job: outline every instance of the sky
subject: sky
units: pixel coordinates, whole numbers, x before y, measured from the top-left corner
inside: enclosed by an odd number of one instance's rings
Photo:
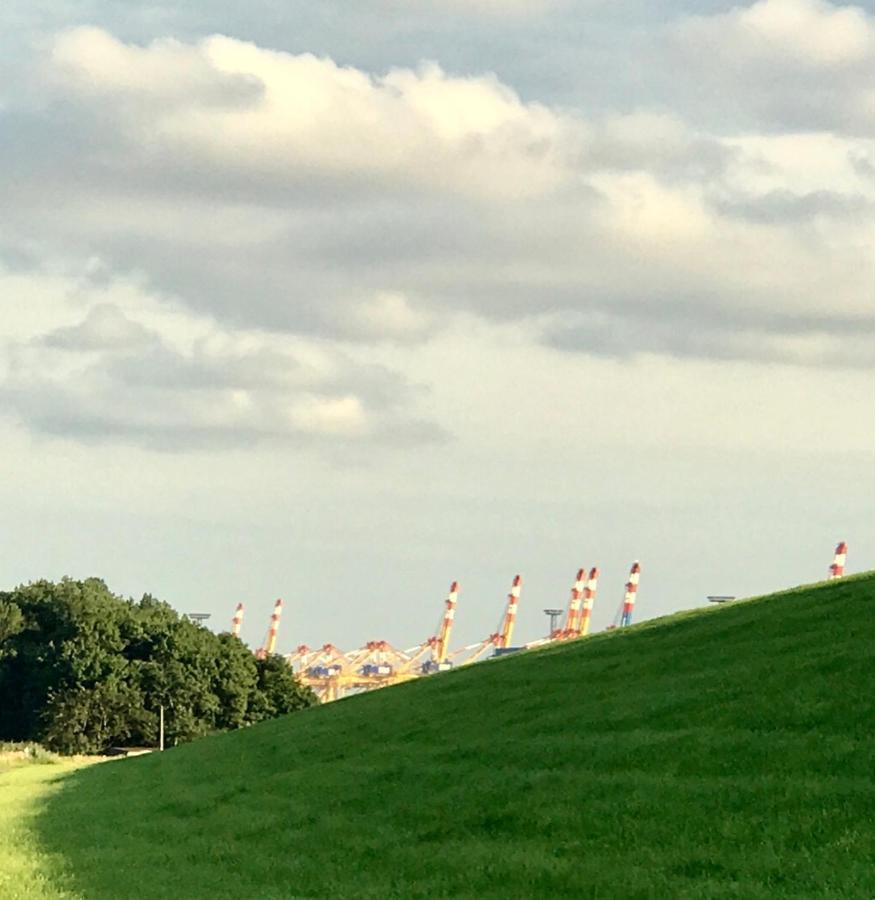
[[[6,0],[0,7],[0,345],[0,499],[7,523],[0,547],[0,584],[97,575],[123,595],[154,594],[183,612],[210,612],[212,628],[227,628],[236,603],[246,604],[243,637],[260,644],[276,597],[286,600],[279,649],[332,642],[348,650],[378,638],[409,648],[435,632],[450,581],[461,581],[455,644],[475,641],[495,631],[514,574],[523,574],[517,637],[529,641],[545,633],[545,607],[564,607],[578,567],[602,569],[593,629],[613,621],[632,560],[642,561],[636,620],[703,605],[708,594],[751,595],[824,578],[838,540],[849,542],[848,572],[875,568],[875,255],[875,1],[849,7],[818,0],[666,0],[320,0],[210,0],[194,5],[103,0]]]

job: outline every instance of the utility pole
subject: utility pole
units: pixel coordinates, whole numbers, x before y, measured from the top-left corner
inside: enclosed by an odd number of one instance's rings
[[[165,748],[164,725],[164,707],[162,703],[159,709],[159,751],[163,752]]]

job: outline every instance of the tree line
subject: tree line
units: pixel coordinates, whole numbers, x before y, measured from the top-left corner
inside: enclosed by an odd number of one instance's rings
[[[58,583],[40,581],[0,593],[0,741],[35,741],[60,753],[96,753],[115,746],[157,746],[160,709],[163,705],[167,746],[186,742],[213,732],[232,730],[312,705],[316,699],[279,656],[257,659],[244,644],[228,633],[216,634],[193,623],[147,593],[139,602],[112,594],[101,579],[74,580],[67,578]]]

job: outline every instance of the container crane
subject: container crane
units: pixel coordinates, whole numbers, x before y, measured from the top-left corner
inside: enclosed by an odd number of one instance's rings
[[[305,645],[299,646],[294,653],[287,656],[286,660],[295,670],[300,681],[310,687],[321,702],[329,702],[338,698],[349,674],[348,656],[334,645],[329,643],[314,651]]]
[[[260,659],[264,659],[272,655],[275,650],[280,620],[282,615],[283,603],[282,599],[278,599],[275,604],[271,618],[269,628],[263,646],[256,653],[256,657]]]
[[[231,625],[231,635],[239,639],[244,613],[244,603],[238,603],[235,610]]]
[[[829,579],[831,580],[839,578],[843,576],[846,562],[848,547],[846,542],[840,542],[836,548],[833,561],[829,569]]]
[[[567,610],[564,627],[551,632],[551,640],[564,640],[576,636],[579,632],[578,625],[580,618],[586,571],[584,567],[577,571],[575,582],[572,588]]]
[[[323,702],[336,699],[341,695],[369,690],[414,679],[421,675],[444,670],[452,666],[447,657],[447,650],[452,630],[458,594],[458,583],[453,581],[445,605],[444,614],[436,634],[416,647],[401,651],[386,641],[370,641],[360,649],[345,653],[328,643],[319,651],[313,651],[303,644],[285,659],[293,667],[302,682],[309,685]]]
[[[455,581],[451,584],[445,607],[445,613],[438,639],[434,662],[439,666],[445,662],[449,647],[449,643],[453,628],[459,589],[459,583]]]
[[[498,630],[480,642],[463,647],[449,655],[449,661],[453,664],[466,665],[476,662],[484,657],[490,650],[494,652],[509,649],[514,628],[522,581],[521,576],[517,575],[514,579],[507,601],[507,605]]]
[[[445,602],[445,611],[437,636],[426,643],[432,652],[431,659],[422,664],[422,674],[430,674],[451,668],[452,664],[448,659],[449,643],[453,628],[459,589],[459,583],[455,581],[451,584],[448,596]]]
[[[327,643],[306,660],[306,666],[303,670],[308,676],[324,678],[339,674],[348,667],[348,660],[347,655],[333,644]]]
[[[516,575],[513,581],[511,591],[508,596],[508,602],[500,633],[500,638],[499,649],[508,649],[511,645],[511,640],[515,625],[522,580],[520,575]]]
[[[640,572],[640,564],[636,561],[631,567],[629,579],[625,586],[625,594],[619,622],[620,627],[625,627],[630,625],[637,595]]]
[[[589,573],[584,590],[582,612],[580,623],[577,632],[581,636],[586,636],[589,632],[591,615],[597,591],[599,572],[598,567],[593,567]]]

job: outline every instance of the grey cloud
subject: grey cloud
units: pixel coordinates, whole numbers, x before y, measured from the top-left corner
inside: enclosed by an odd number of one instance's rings
[[[721,214],[760,224],[779,224],[811,221],[818,218],[845,219],[871,215],[874,203],[863,195],[847,194],[824,190],[799,194],[785,190],[775,190],[757,195],[735,196],[718,198],[713,201],[715,207]]]
[[[528,19],[540,17],[549,12],[569,6],[572,0],[412,0],[380,0],[378,5],[390,11],[409,13],[411,9],[432,14],[437,17],[449,15],[461,15],[475,18],[479,16],[504,18],[513,17]],[[590,0],[585,7],[599,5],[605,0]]]
[[[365,327],[357,314],[364,299],[388,289],[414,296],[434,329],[451,311],[472,311],[494,320],[512,320],[556,312],[594,311],[608,317],[620,310],[651,333],[653,309],[666,317],[671,329],[695,330],[708,321],[715,339],[724,334],[723,355],[761,353],[764,360],[776,356],[775,342],[743,343],[730,337],[748,315],[747,328],[771,327],[769,308],[777,299],[752,284],[747,290],[749,298],[761,293],[762,301],[746,314],[737,307],[735,289],[713,277],[699,287],[678,272],[662,287],[667,274],[633,255],[600,227],[600,217],[611,214],[604,198],[591,189],[578,196],[489,208],[459,199],[407,202],[400,198],[355,207],[327,205],[312,216],[290,207],[285,224],[273,237],[239,246],[214,247],[193,233],[182,250],[173,233],[144,235],[124,228],[97,238],[84,229],[58,240],[58,253],[77,245],[80,256],[99,254],[118,275],[136,273],[155,293],[216,317],[233,327],[256,328],[373,343],[381,338],[380,331]],[[758,198],[736,197],[715,204],[721,217],[776,226],[795,225],[811,214],[852,217],[863,202],[836,194],[788,195],[777,193]],[[158,361],[151,369],[168,377],[205,382],[226,377],[203,360],[180,368],[178,359]],[[244,380],[243,368],[257,366],[252,359],[233,363],[234,376]],[[118,376],[133,380],[141,377],[138,368],[126,363]],[[606,339],[602,352],[623,355],[623,344]],[[294,368],[282,366],[274,378],[294,381]],[[648,282],[653,292],[651,305],[638,302]],[[175,213],[169,200],[162,221],[171,224]],[[839,333],[846,325],[839,319],[823,326]],[[36,221],[51,227],[48,208]],[[676,302],[681,287],[690,293],[687,302]],[[418,330],[408,336],[420,341],[429,331]],[[776,327],[798,328],[785,317]],[[677,355],[690,355],[686,346],[676,344]],[[213,225],[223,215],[219,206]]]
[[[415,400],[415,389],[392,371],[380,365],[358,363],[337,350],[330,354],[330,367],[315,365],[292,351],[282,352],[261,347],[256,350],[223,345],[212,347],[205,340],[198,340],[190,353],[183,354],[162,343],[143,352],[107,359],[102,370],[113,382],[134,390],[165,390],[177,392],[199,392],[246,391],[281,402],[283,397],[294,397],[301,394],[328,399],[353,393],[372,412],[400,410]]]
[[[849,160],[852,167],[857,174],[867,179],[875,178],[875,164],[869,154],[858,151],[849,154]]]
[[[720,179],[739,155],[737,150],[710,136],[697,133],[673,116],[638,113],[601,120],[594,128],[585,155],[588,164],[598,169],[640,171],[656,172],[670,181],[708,182]]]
[[[78,325],[58,329],[47,334],[43,340],[46,346],[76,351],[104,350],[109,351],[127,351],[153,344],[158,340],[158,335],[141,324],[130,319],[117,307],[111,304],[99,304],[91,309],[85,319]]]
[[[441,430],[415,413],[420,390],[384,367],[357,361],[328,347],[279,350],[251,338],[222,336],[196,341],[190,351],[182,351],[106,304],[91,313],[80,325],[60,330],[11,347],[9,371],[0,386],[0,409],[18,418],[34,432],[83,440],[120,440],[159,449],[215,449],[267,441],[303,446],[339,447],[373,443],[400,444],[444,439]]]
[[[782,321],[778,316],[764,323],[753,317],[733,323],[733,327],[727,329],[720,321],[706,318],[692,323],[673,316],[670,307],[662,316],[643,319],[621,315],[607,315],[598,311],[546,326],[543,335],[545,343],[560,350],[597,356],[631,358],[646,354],[664,355],[678,358],[761,362],[849,369],[870,369],[875,366],[875,317],[858,321],[828,319],[822,322],[793,320]]]

